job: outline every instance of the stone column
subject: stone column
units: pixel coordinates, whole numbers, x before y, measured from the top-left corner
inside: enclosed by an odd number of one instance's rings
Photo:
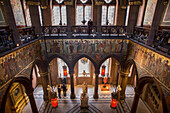
[[[30,13],[30,15],[32,26],[36,27],[35,28],[35,33],[42,33],[41,28],[40,18],[39,13],[38,5],[28,5]]]
[[[137,22],[139,9],[139,5],[134,5],[130,6],[129,16],[128,21],[127,32],[129,33],[133,33],[133,28],[136,26]]]
[[[111,73],[111,84],[116,84],[117,81],[117,77],[119,64],[116,59],[115,61],[115,58],[110,58],[112,59],[111,70],[110,69]]]
[[[16,44],[20,43],[19,37],[19,33],[17,28],[14,16],[12,8],[10,1],[11,0],[3,0],[5,11],[6,13],[9,26],[10,29],[13,30],[13,36],[14,44]]]
[[[75,65],[74,70],[75,75],[74,80],[74,85],[77,85],[78,81],[78,61]]]
[[[51,5],[47,5],[46,7],[42,8],[43,18],[44,26],[52,26],[52,13],[51,8],[52,10]]]
[[[165,0],[157,0],[157,4],[155,10],[152,22],[151,29],[149,33],[148,40],[147,41],[147,45],[152,45],[153,43],[154,38],[157,30],[158,30],[159,24],[162,16],[161,16],[164,9],[165,8],[166,8],[164,4]]]
[[[142,92],[143,91],[138,91],[135,87],[135,95],[132,106],[131,111],[131,113],[136,113],[137,108],[140,95]]]
[[[69,5],[66,6],[67,16],[67,27],[68,37],[71,38],[72,36],[71,28],[74,24],[75,26],[75,8],[73,4],[73,6]]]
[[[74,73],[70,73],[70,79],[71,89],[71,93],[70,98],[73,99],[75,98],[74,87],[74,78],[73,77]]]
[[[126,9],[123,9],[123,7],[119,5],[118,8],[117,21],[117,25],[120,26],[124,26],[126,14]]]
[[[102,10],[102,6],[100,5],[98,5],[97,8],[97,37],[101,37],[101,33],[102,35],[101,30],[101,24],[102,12],[101,14]]]
[[[130,73],[120,72],[120,77],[122,78],[121,83],[120,85],[122,89],[120,93],[120,99],[123,99],[121,100],[125,99],[125,92],[127,84],[128,78],[128,74]]]
[[[96,18],[98,14],[97,11],[98,7],[97,9],[98,6],[93,4],[93,19],[92,17],[93,21],[93,26],[96,26],[97,24],[97,18]]]
[[[99,73],[96,73],[95,71],[95,83],[94,96],[93,94],[94,99],[98,99],[98,79]]]
[[[31,107],[32,108],[32,112],[34,113],[38,113],[37,107],[35,101],[33,94],[33,90],[32,92],[26,92],[29,98]]]
[[[45,73],[40,72],[40,73],[42,84],[44,95],[44,101],[47,101],[49,99],[48,96],[47,85],[48,87],[48,72],[43,72]]]

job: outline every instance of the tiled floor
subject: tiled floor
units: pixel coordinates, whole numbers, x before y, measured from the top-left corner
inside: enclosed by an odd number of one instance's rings
[[[70,99],[70,89],[68,85],[68,88],[67,95],[64,99],[63,95],[61,99],[58,99],[58,107],[53,109],[50,103],[48,104],[43,101],[43,91],[41,86],[38,86],[34,91],[34,95],[37,106],[39,112],[44,113],[44,112],[49,113],[56,113],[54,112],[61,113],[122,113],[122,112],[126,113],[130,112],[133,101],[134,95],[134,88],[130,86],[129,85],[126,89],[126,97],[125,101],[121,101],[118,105],[116,109],[114,109],[110,107],[111,97],[111,93],[113,92],[114,88],[112,87],[110,87],[110,91],[101,91],[100,85],[99,88],[99,92],[98,90],[99,98],[100,99],[95,100],[94,98],[93,100],[94,86],[92,86],[88,85],[89,103],[89,108],[87,109],[81,109],[80,106],[80,97],[82,90],[81,85],[77,85],[76,87],[75,85],[75,90],[76,98],[74,99]],[[137,113],[151,113],[141,99],[138,104]],[[23,113],[31,113],[32,111],[29,103],[23,110]],[[46,109],[45,106],[48,106]]]

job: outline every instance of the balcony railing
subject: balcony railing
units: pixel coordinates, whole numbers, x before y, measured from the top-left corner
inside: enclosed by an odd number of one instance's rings
[[[67,26],[42,26],[43,34],[46,35],[56,35],[60,36],[68,34],[67,33]]]
[[[97,26],[93,26],[89,28],[90,27],[84,26],[72,26],[71,29],[73,35],[77,34],[81,35],[84,34],[88,34],[91,35],[89,34],[95,35],[97,31]]]
[[[15,46],[13,38],[12,31],[10,31],[0,30],[0,52],[3,52],[11,49]]]
[[[132,38],[136,40],[145,44],[146,44],[146,42],[148,39],[150,29],[149,28],[139,27],[135,27],[133,33],[133,37]]]
[[[155,48],[164,52],[170,54],[170,30],[161,30],[157,31],[157,32],[155,36],[154,41],[153,43]]]
[[[42,26],[43,34],[46,36],[65,36],[67,35],[69,30],[68,30],[67,26]],[[79,36],[90,35],[94,36],[97,35],[97,26],[93,26],[89,28],[88,26],[71,26],[70,35],[71,33],[73,37],[74,36],[79,35]],[[101,28],[101,32],[102,36],[114,36],[114,35],[118,36],[122,34],[125,34],[126,32],[126,26],[102,26]]]
[[[154,38],[154,40],[152,44],[154,48],[165,53],[170,54],[170,30],[158,30]],[[129,37],[131,38],[138,41],[139,42],[144,43],[142,44],[146,44],[147,42],[150,30],[149,28],[139,27],[135,27],[133,33],[133,35]]]
[[[101,29],[102,35],[108,35],[110,36],[119,35],[117,36],[122,35],[126,33],[126,26],[102,26]]]
[[[25,28],[20,28],[18,29],[19,33],[20,40],[22,44],[26,43],[37,38],[37,36],[36,36],[34,27],[23,27]]]

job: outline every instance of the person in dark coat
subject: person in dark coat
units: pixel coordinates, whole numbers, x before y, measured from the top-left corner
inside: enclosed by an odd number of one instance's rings
[[[90,36],[90,34],[92,29],[93,23],[94,22],[90,19],[89,18],[88,25],[88,32]]]
[[[62,87],[63,89],[63,94],[65,98],[66,95],[66,87],[64,83]]]
[[[61,97],[61,89],[59,84],[58,86],[58,95],[60,99]]]

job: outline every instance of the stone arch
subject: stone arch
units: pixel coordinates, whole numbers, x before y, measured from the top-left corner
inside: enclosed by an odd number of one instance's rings
[[[68,60],[64,57],[60,55],[56,54],[49,56],[48,61],[49,64],[53,59],[57,57],[58,58],[62,59],[67,65],[70,71],[72,68],[72,66]]]
[[[132,65],[133,65],[134,74],[135,72],[137,79],[136,77],[137,81],[139,78],[136,64],[134,60],[132,59],[128,60],[127,60],[124,65],[125,66],[121,68],[121,72],[122,71],[126,73],[129,73],[129,71]]]
[[[37,68],[40,69],[41,67],[40,68],[41,64],[40,63],[41,61],[37,59],[33,62],[33,64],[31,69],[30,78],[32,84],[33,76],[33,72],[35,68],[36,80],[38,78],[38,74],[37,70],[38,72]],[[36,66],[37,66],[37,67],[36,68]],[[37,80],[36,81],[37,83]]]
[[[9,91],[10,90],[13,83],[18,82],[24,86],[26,91],[27,96],[28,95],[30,102],[32,110],[33,113],[38,113],[37,107],[34,99],[33,93],[34,89],[33,90],[31,82],[27,77],[23,77],[22,76],[18,77],[14,77],[10,82],[9,85],[8,85],[6,90],[5,93],[2,98],[3,98],[1,103],[3,103],[1,106],[0,111],[4,113],[5,113],[5,109],[7,97],[7,95]]]
[[[98,68],[96,69],[100,69],[101,66],[104,62],[106,60],[109,58],[113,57],[114,58],[120,63],[119,61],[119,57],[117,56],[118,55],[113,54],[109,55],[101,59],[98,65]]]
[[[139,99],[139,98],[142,93],[144,86],[148,83],[152,83],[150,84],[155,83],[156,84],[158,91],[160,95],[160,97],[162,101],[162,111],[160,112],[164,113],[168,113],[168,109],[165,97],[163,92],[158,82],[154,77],[146,76],[147,77],[143,77],[138,80],[137,85],[135,89],[135,95],[132,106],[131,111],[131,113],[135,113],[136,112]]]
[[[74,59],[72,62],[72,69],[74,73],[74,68],[76,64],[80,59],[84,57],[89,59],[93,64],[95,68],[95,73],[96,71],[97,63],[95,61],[92,57],[85,54],[81,55],[75,58]]]

